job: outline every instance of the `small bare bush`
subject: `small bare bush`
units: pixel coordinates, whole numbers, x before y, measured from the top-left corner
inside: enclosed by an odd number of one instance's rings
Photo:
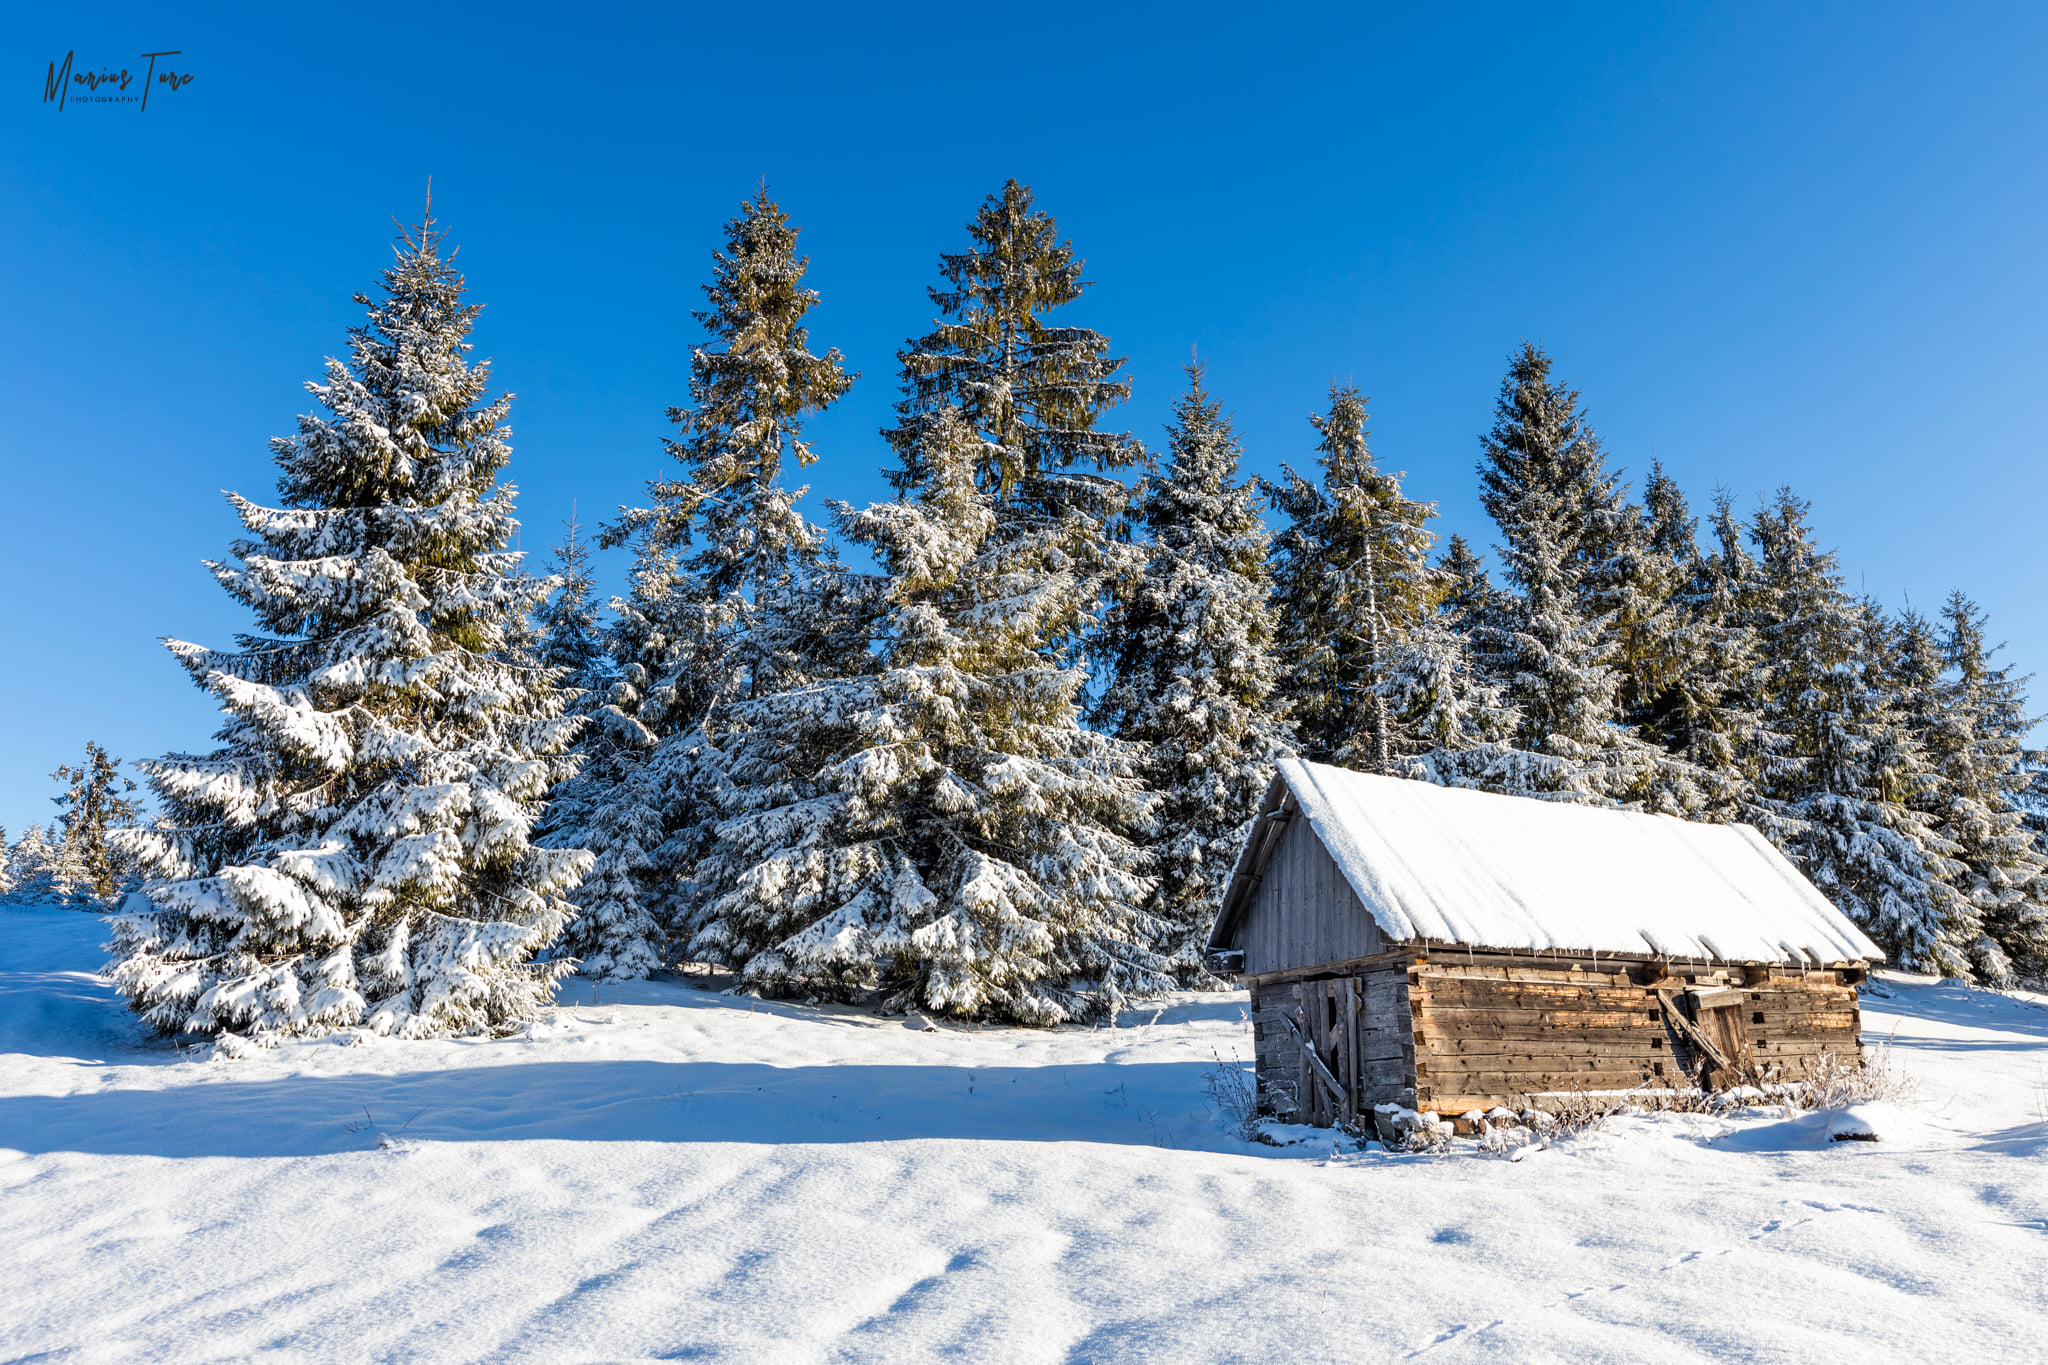
[[[1258,1140],[1260,1119],[1255,1083],[1233,1051],[1233,1059],[1227,1063],[1212,1051],[1215,1067],[1203,1073],[1204,1093],[1235,1135],[1247,1142]]]
[[[1891,1040],[1887,1040],[1868,1049],[1861,1062],[1846,1061],[1831,1054],[1823,1054],[1809,1070],[1799,1101],[1805,1108],[1841,1108],[1852,1104],[1876,1101],[1903,1101],[1911,1098],[1915,1090],[1914,1082],[1899,1069],[1893,1056]]]

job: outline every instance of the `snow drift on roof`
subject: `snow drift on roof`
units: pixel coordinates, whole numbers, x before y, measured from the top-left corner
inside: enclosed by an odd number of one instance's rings
[[[1586,950],[1719,960],[1836,962],[1884,955],[1757,831],[1746,825],[1706,825],[1669,817],[1546,802],[1371,775],[1287,758],[1278,767],[1323,844],[1383,931],[1393,940],[1432,940],[1498,949]]]

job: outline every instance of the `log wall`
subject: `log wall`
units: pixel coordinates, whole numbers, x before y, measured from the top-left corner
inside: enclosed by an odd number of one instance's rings
[[[1769,965],[1704,966],[1644,958],[1528,958],[1438,949],[1396,951],[1313,969],[1248,977],[1261,1100],[1268,1112],[1318,1124],[1355,1120],[1382,1102],[1455,1115],[1476,1108],[1556,1105],[1576,1093],[1688,1087],[1704,1075],[1713,1086],[1753,1079],[1791,1081],[1803,1078],[1824,1056],[1852,1066],[1861,1060],[1858,969],[1804,971]],[[1714,1067],[1702,1054],[1699,1039],[1726,1053],[1734,1072]],[[1690,1004],[1703,999],[1718,1002],[1710,1017],[1690,1018]],[[1320,1072],[1304,1053],[1303,1040],[1323,1064]]]

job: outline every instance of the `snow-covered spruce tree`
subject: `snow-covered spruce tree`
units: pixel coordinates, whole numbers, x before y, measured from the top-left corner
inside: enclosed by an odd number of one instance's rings
[[[1625,603],[1624,578],[1613,566],[1632,549],[1629,527],[1641,525],[1621,496],[1594,431],[1582,416],[1578,393],[1552,382],[1550,356],[1526,342],[1511,358],[1480,465],[1483,504],[1502,532],[1502,565],[1515,597],[1493,658],[1520,719],[1515,748],[1548,761],[1500,774],[1513,782],[1535,782],[1521,792],[1636,804],[1673,813],[1698,814],[1709,802],[1698,770],[1641,739],[1619,721],[1616,620]]]
[[[1052,216],[1034,207],[1032,191],[1013,179],[988,199],[967,227],[973,249],[940,257],[942,285],[927,291],[940,313],[931,332],[899,352],[905,380],[896,426],[883,432],[899,456],[895,484],[902,493],[922,485],[923,427],[954,406],[986,442],[977,478],[983,489],[1000,492],[1006,514],[1023,504],[1055,518],[1069,503],[1096,515],[1108,490],[1122,503],[1123,486],[1086,473],[1128,467],[1144,455],[1128,434],[1099,430],[1100,415],[1130,396],[1121,358],[1109,355],[1109,339],[1093,329],[1050,323],[1045,314],[1078,300],[1088,286],[1070,242],[1061,241]]]
[[[1743,529],[1726,490],[1717,490],[1714,520],[1715,550],[1703,553],[1695,543],[1688,555],[1681,542],[1673,548],[1674,561],[1682,566],[1683,579],[1671,598],[1675,615],[1668,686],[1648,727],[1651,735],[1667,749],[1714,776],[1725,807],[1741,819],[1768,825],[1768,814],[1756,805],[1755,775],[1764,752],[1758,711],[1761,661],[1753,610],[1758,590],[1756,562],[1745,546]]]
[[[1037,541],[1051,535],[1074,548],[1074,572],[1106,578],[1134,572],[1138,556],[1119,534],[1131,492],[1108,472],[1142,462],[1146,453],[1128,434],[1102,430],[1103,414],[1129,397],[1130,387],[1105,335],[1088,328],[1051,322],[1046,315],[1080,299],[1087,287],[1082,263],[1049,214],[1035,208],[1030,189],[1012,180],[987,200],[967,227],[972,249],[940,257],[942,285],[927,292],[940,313],[931,332],[898,352],[904,376],[897,423],[883,432],[898,458],[892,481],[900,495],[922,486],[923,428],[954,407],[983,439],[976,481],[996,498],[996,537]],[[1063,663],[1081,659],[1099,614],[1077,616],[1071,632],[1045,643]]]
[[[1833,554],[1817,550],[1808,525],[1808,504],[1784,488],[1751,522],[1758,549],[1756,619],[1762,660],[1759,793],[1780,815],[1761,824],[1835,904],[1867,930],[1897,966],[1949,975],[1967,975],[1972,911],[1951,883],[1964,869],[1953,857],[1960,849],[1915,805],[1930,775],[1889,691],[1882,633],[1872,630],[1868,612],[1844,593]]]
[[[690,405],[669,410],[678,435],[664,444],[682,471],[649,484],[650,507],[625,510],[605,534],[609,543],[635,542],[638,557],[632,598],[620,606],[619,637],[640,722],[657,747],[620,768],[616,780],[632,809],[618,811],[615,831],[593,830],[598,843],[618,840],[619,859],[605,886],[617,889],[621,916],[635,887],[652,899],[642,905],[685,939],[701,926],[702,899],[693,888],[694,865],[707,849],[728,775],[729,705],[864,666],[866,641],[845,572],[819,529],[797,511],[805,489],[784,486],[785,462],[808,465],[816,458],[803,433],[805,420],[843,397],[854,380],[837,349],[814,355],[804,320],[820,299],[804,282],[809,259],[798,254],[799,230],[762,187],[728,223],[697,320],[708,336],[691,354]]]
[[[1987,644],[1984,613],[1961,591],[1952,593],[1942,608],[1942,629],[1935,645],[1943,672],[1933,721],[1918,737],[1935,775],[1933,811],[1941,821],[1941,831],[1960,847],[1955,856],[1966,870],[1954,883],[1973,907],[1982,934],[1968,949],[1979,978],[1996,985],[2048,979],[2048,862],[2023,822],[2021,806],[2032,778],[2023,766],[2022,738],[2035,720],[2026,713],[2023,679],[1991,664],[1998,647]]]
[[[583,851],[532,847],[528,836],[545,794],[572,766],[560,755],[574,735],[552,672],[505,656],[551,584],[519,574],[512,489],[496,481],[509,456],[506,395],[487,402],[488,364],[468,361],[474,306],[431,218],[402,237],[364,325],[351,329],[349,354],[309,388],[325,411],[300,417],[297,437],[275,440],[282,508],[231,499],[249,535],[212,573],[263,627],[234,653],[174,642],[169,647],[227,716],[215,752],[143,762],[167,819],[122,837],[147,866],[146,886],[114,916],[111,976],[141,1016],[160,1030],[257,1039],[319,1034],[355,1025],[401,1036],[502,1033],[534,1015],[567,965],[535,963],[574,910],[566,899],[590,860]]]
[[[1483,559],[1461,535],[1453,533],[1448,539],[1437,569],[1440,588],[1439,609],[1458,631],[1472,633],[1497,630],[1505,624],[1510,605],[1506,596],[1492,583]]]
[[[8,901],[20,904],[46,903],[69,904],[76,898],[79,888],[67,868],[61,845],[49,839],[43,825],[31,824],[7,852]]]
[[[1619,678],[1616,700],[1619,717],[1646,738],[1657,737],[1680,667],[1681,614],[1676,599],[1696,559],[1695,525],[1682,491],[1654,461],[1645,484],[1643,506],[1622,505],[1607,521],[1612,527],[1605,558],[1591,569],[1588,599],[1593,614],[1608,616],[1613,663]]]
[[[589,542],[583,538],[572,507],[571,517],[564,524],[564,538],[550,551],[549,576],[557,585],[535,615],[539,636],[535,650],[542,665],[558,670],[564,684],[580,693],[571,709],[586,710],[600,703],[613,672],[599,608],[595,600],[596,576],[591,564]]]
[[[135,824],[140,812],[129,794],[137,790],[134,782],[119,772],[120,763],[94,742],[88,740],[86,757],[76,766],[60,766],[51,777],[66,786],[62,795],[55,799],[60,808],[65,852],[75,866],[75,877],[82,895],[109,906],[130,876],[129,861],[113,842],[114,831]]]
[[[12,846],[7,838],[5,828],[0,826],[0,901],[6,901],[14,885]]]
[[[623,689],[594,597],[595,574],[572,509],[563,540],[552,553],[551,576],[559,585],[539,614],[540,634],[537,652],[542,663],[559,671],[574,694],[570,712],[589,718],[574,751],[581,765],[578,773],[555,788],[537,830],[536,841],[547,847],[587,849],[593,861],[577,892],[578,914],[546,955],[551,959],[573,959],[581,976],[642,979],[661,965],[664,936],[650,907],[646,880],[663,837],[661,816],[644,768],[644,755],[652,741],[636,716],[621,708]]]
[[[803,435],[804,421],[842,398],[854,381],[837,349],[813,355],[804,318],[820,300],[803,282],[810,262],[797,254],[799,231],[762,187],[725,226],[725,249],[713,252],[713,279],[703,287],[708,306],[693,315],[710,338],[691,353],[690,406],[668,411],[679,435],[664,444],[685,472],[649,483],[650,508],[623,509],[607,540],[635,540],[643,556],[690,551],[679,563],[709,597],[721,656],[710,702],[763,695],[813,674],[820,645],[785,620],[812,580],[839,574],[823,530],[805,520],[795,506],[807,490],[782,485],[785,459],[805,467],[817,458]]]
[[[1280,691],[1290,711],[1301,748],[1312,757],[1384,774],[1416,746],[1400,732],[1388,700],[1396,652],[1409,633],[1429,615],[1437,584],[1427,560],[1435,505],[1410,501],[1401,492],[1400,475],[1382,472],[1368,448],[1365,401],[1354,386],[1332,386],[1330,411],[1310,417],[1319,437],[1320,483],[1284,467],[1281,483],[1263,485],[1269,498],[1291,521],[1276,538],[1273,603],[1279,622]]]
[[[1103,629],[1111,681],[1094,710],[1094,724],[1139,748],[1142,777],[1159,798],[1149,841],[1158,882],[1149,909],[1168,935],[1160,947],[1177,979],[1192,985],[1212,981],[1202,963],[1208,928],[1278,754],[1288,751],[1288,738],[1275,693],[1274,618],[1269,600],[1268,538],[1249,484],[1238,477],[1242,448],[1221,405],[1204,388],[1202,367],[1188,366],[1189,388],[1175,403],[1166,468],[1142,481],[1137,515],[1149,538],[1143,568],[1119,585]]]
[[[1519,726],[1519,716],[1510,703],[1500,662],[1513,600],[1493,585],[1481,558],[1460,535],[1452,534],[1436,569],[1437,597],[1434,611],[1403,643],[1394,668],[1395,684],[1388,694],[1397,714],[1430,755],[1422,770],[1409,764],[1406,774],[1436,780],[1427,770],[1454,754],[1473,749],[1501,749],[1510,744]]]
[[[1171,985],[1150,945],[1157,935],[1141,908],[1150,891],[1141,851],[1118,833],[1143,821],[1145,801],[1132,748],[1079,724],[1084,670],[1054,660],[1046,641],[1066,635],[1095,610],[1096,588],[1076,565],[1069,521],[1037,535],[998,535],[998,496],[975,477],[996,454],[955,408],[925,419],[900,501],[836,513],[844,534],[871,548],[886,574],[878,673],[816,683],[734,706],[747,733],[741,776],[757,792],[779,790],[782,799],[724,821],[698,875],[715,898],[691,952],[738,965],[753,986],[838,995],[868,986],[887,989],[892,1004],[1043,1025],[1103,1015],[1125,994]]]

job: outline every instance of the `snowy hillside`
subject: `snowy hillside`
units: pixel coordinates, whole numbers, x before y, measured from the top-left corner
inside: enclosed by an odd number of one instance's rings
[[[500,1042],[313,1041],[229,1063],[151,1043],[98,979],[102,925],[76,911],[0,910],[0,1239],[11,1263],[0,1311],[0,1360],[980,1360],[1832,1360],[2019,1359],[2048,1329],[2048,1010],[2028,1001],[1886,975],[1867,999],[1864,1020],[1919,1086],[1876,1143],[1825,1141],[1825,1117],[1634,1117],[1511,1162],[1464,1145],[1451,1156],[1334,1155],[1327,1136],[1287,1149],[1238,1141],[1204,1099],[1204,1072],[1251,1051],[1238,996],[1180,996],[1104,1030],[920,1029],[893,1018],[752,1002],[668,981],[637,983],[594,1003],[581,980],[531,1036]]]

